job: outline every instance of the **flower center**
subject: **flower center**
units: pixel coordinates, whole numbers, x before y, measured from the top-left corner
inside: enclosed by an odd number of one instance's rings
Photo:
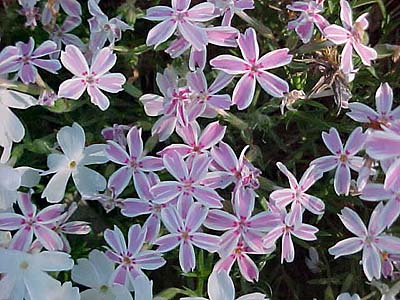
[[[132,261],[130,257],[125,256],[125,258],[124,256],[122,262],[127,265],[131,265],[132,263]]]
[[[23,269],[27,269],[29,267],[29,263],[25,261],[24,261],[20,264],[20,268]]]
[[[190,237],[188,232],[187,231],[183,231],[185,232],[182,232],[181,237],[182,235],[182,239],[186,240],[190,238],[188,237]]]
[[[69,162],[68,167],[72,169],[74,169],[77,165],[76,161],[73,160]]]
[[[346,163],[348,159],[347,156],[348,155],[343,154],[341,155],[340,155],[339,159],[342,163]]]
[[[108,286],[104,285],[103,284],[100,288],[100,292],[103,293],[107,293],[108,289],[109,289]]]
[[[353,36],[358,42],[362,43],[363,38],[364,34],[364,31],[361,23],[359,22],[355,22],[353,28],[352,32]]]

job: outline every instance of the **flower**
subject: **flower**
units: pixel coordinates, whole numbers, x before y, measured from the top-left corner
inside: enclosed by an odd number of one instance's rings
[[[150,250],[142,250],[146,234],[146,229],[142,230],[137,223],[129,228],[128,237],[128,246],[120,229],[116,226],[114,226],[114,230],[107,229],[104,233],[104,238],[111,248],[105,252],[106,256],[114,262],[118,264],[118,266],[111,276],[111,282],[129,287],[135,279],[141,276],[146,276],[141,269],[150,270],[154,270],[163,266],[166,262],[158,251]]]
[[[340,0],[341,11],[340,16],[342,21],[343,27],[336,25],[331,25],[325,28],[324,31],[326,38],[338,45],[345,44],[342,52],[341,63],[341,68],[346,75],[354,71],[353,60],[352,56],[353,48],[357,52],[361,59],[363,64],[369,66],[371,65],[371,61],[377,59],[377,53],[373,48],[365,46],[363,43],[364,34],[369,25],[367,18],[368,12],[358,17],[354,23],[353,22],[352,12],[349,3],[345,0]]]
[[[319,14],[324,11],[323,4],[325,0],[317,0],[315,1],[310,1],[306,2],[302,1],[296,1],[286,7],[290,10],[301,13],[299,17],[295,20],[290,21],[288,24],[288,28],[292,30],[294,29],[298,35],[301,39],[303,43],[307,43],[311,40],[314,28],[314,23],[323,34],[325,27],[329,26],[329,22],[322,16]]]
[[[353,294],[352,296],[348,293],[341,293],[341,295],[340,293],[336,299],[337,300],[360,300],[360,298],[358,294]]]
[[[107,40],[109,41],[110,45],[114,45],[114,43],[122,38],[122,32],[128,30],[133,30],[133,28],[118,18],[113,18],[109,20],[107,15],[103,13],[98,4],[96,0],[88,0],[88,8],[90,13],[93,17],[88,20],[90,28],[90,38],[89,47],[92,52],[96,54],[99,49],[103,48]]]
[[[285,93],[289,92],[289,87],[287,82],[266,70],[280,67],[289,64],[292,60],[292,55],[288,55],[289,49],[279,49],[266,54],[259,59],[259,46],[256,37],[256,31],[252,28],[248,28],[245,33],[240,35],[238,39],[238,43],[244,59],[241,59],[231,55],[221,55],[215,58],[210,61],[211,66],[232,75],[244,74],[241,78],[234,89],[232,99],[233,103],[237,105],[239,110],[245,109],[251,104],[255,91],[256,82],[258,82],[265,91],[274,97],[283,97]]]
[[[343,147],[339,134],[335,128],[330,128],[329,133],[323,132],[322,134],[322,138],[329,151],[334,155],[324,156],[316,159],[311,162],[310,165],[315,165],[322,173],[333,169],[336,167],[334,186],[335,191],[338,195],[343,194],[347,195],[349,194],[351,178],[350,168],[358,172],[362,166],[363,161],[362,157],[354,156],[363,148],[366,136],[363,133],[361,127],[357,127],[350,135],[344,148]]]
[[[125,189],[131,179],[133,179],[134,184],[137,194],[142,198],[151,197],[145,187],[145,182],[146,178],[145,172],[163,170],[163,162],[161,158],[150,156],[146,156],[143,147],[143,142],[141,136],[142,132],[141,128],[132,127],[127,134],[127,142],[129,150],[129,155],[127,152],[122,146],[113,141],[108,141],[108,145],[106,151],[108,157],[111,161],[123,166],[112,174],[109,180],[109,186],[113,187],[115,192],[119,194]]]
[[[380,255],[380,251],[396,254],[400,254],[400,239],[396,237],[384,234],[383,234],[386,224],[382,217],[383,204],[379,203],[376,207],[371,215],[368,227],[367,229],[357,213],[346,207],[342,210],[339,216],[342,222],[349,231],[353,233],[356,237],[349,238],[341,241],[329,249],[329,253],[335,256],[335,259],[341,256],[353,254],[363,250],[362,261],[364,273],[370,282],[373,278],[380,279],[382,266]]]
[[[82,15],[82,11],[80,3],[76,0],[53,0],[49,2],[46,3],[42,13],[42,17],[41,22],[42,20],[43,25],[47,25],[51,23],[52,19],[56,17],[57,16],[59,12],[60,6],[61,4],[62,9],[66,12],[68,16],[80,17]]]
[[[1,51],[5,54],[14,52],[16,54],[6,59],[6,61],[0,64],[0,74],[4,74],[18,72],[18,76],[25,84],[34,83],[38,74],[37,67],[44,69],[49,72],[56,74],[59,69],[61,69],[61,65],[59,61],[55,59],[47,59],[40,58],[57,52],[57,44],[49,40],[44,42],[34,51],[35,41],[31,36],[28,42],[29,43],[17,42],[15,47],[7,47]]]
[[[61,250],[63,247],[63,243],[59,235],[49,228],[49,224],[53,223],[61,219],[65,210],[65,205],[61,204],[51,205],[38,212],[36,206],[31,201],[31,193],[19,193],[18,204],[19,208],[21,209],[22,215],[10,212],[0,213],[0,230],[18,230],[14,235],[10,244],[9,248],[17,250],[26,251],[32,243],[33,233],[37,237],[40,243],[48,250]]]
[[[202,50],[208,43],[208,38],[205,30],[196,23],[199,22],[206,22],[216,17],[214,14],[214,5],[210,3],[201,3],[189,9],[191,0],[172,0],[172,8],[165,6],[158,6],[152,7],[147,10],[145,18],[152,21],[163,21],[149,31],[146,42],[148,46],[157,46],[171,37],[176,30],[182,35],[184,39],[190,43],[196,50]]]
[[[224,269],[218,272],[214,270],[210,275],[208,281],[208,292],[209,300],[235,300],[235,290],[233,282],[228,273]],[[237,300],[268,300],[264,294],[258,293],[251,293],[237,298]],[[208,299],[193,297],[185,297],[180,300],[206,300]]]
[[[391,88],[388,83],[382,83],[376,92],[375,98],[377,111],[375,111],[368,106],[362,103],[354,102],[349,104],[349,108],[351,111],[345,114],[357,122],[366,123],[368,127],[377,130],[383,129],[383,126],[390,127],[391,123],[395,122],[400,119],[400,107],[395,108],[397,109],[392,110],[393,98],[393,92]]]
[[[5,276],[0,281],[1,295],[5,299],[24,299],[27,297],[32,300],[53,300],[54,291],[60,287],[60,283],[55,279],[46,273],[58,271],[69,270],[73,267],[73,261],[68,254],[54,251],[46,251],[32,254],[16,250],[6,249],[0,249],[0,257],[2,258],[0,262],[0,273]]]
[[[72,281],[89,288],[81,293],[81,300],[113,299],[118,300],[133,300],[129,291],[125,286],[109,282],[114,271],[114,263],[102,252],[94,248],[89,254],[88,259],[84,258],[77,259],[77,264],[72,268]]]
[[[30,27],[33,31],[37,25],[37,21],[40,17],[40,13],[39,8],[35,7],[36,3],[37,4],[38,0],[18,0],[18,3],[23,7],[17,11],[19,14],[26,17],[26,21],[24,25],[26,27]]]
[[[211,160],[207,154],[200,154],[194,158],[190,165],[176,152],[171,152],[163,157],[164,166],[168,171],[177,181],[163,181],[152,187],[150,191],[153,193],[156,203],[166,203],[177,198],[178,198],[178,209],[184,218],[185,218],[188,209],[193,202],[193,198],[205,205],[212,208],[221,208],[223,199],[214,189],[205,186],[200,182],[206,177]]]
[[[212,3],[215,5],[216,9],[216,13],[223,16],[222,25],[225,26],[231,26],[231,22],[234,15],[236,13],[242,12],[243,10],[250,9],[254,9],[254,0],[232,0],[234,1],[228,0],[207,0],[207,1]]]
[[[270,212],[261,212],[253,216],[252,215],[255,204],[255,193],[250,189],[241,189],[234,196],[233,203],[234,215],[228,213],[222,210],[210,210],[204,223],[205,227],[215,230],[228,231],[222,235],[220,245],[218,252],[223,255],[230,253],[237,245],[240,239],[244,240],[251,250],[255,252],[264,253],[264,248],[262,238],[266,231],[273,229],[277,225],[279,225],[279,218],[277,215]]]
[[[288,213],[287,213],[285,209],[279,209],[279,208],[272,211],[279,211],[280,215],[280,224],[273,229],[267,233],[263,239],[264,245],[267,248],[273,247],[277,240],[282,236],[281,255],[281,264],[285,259],[287,263],[288,262],[293,262],[295,254],[295,251],[292,239],[292,235],[300,239],[307,241],[313,241],[317,239],[315,235],[318,230],[319,229],[311,225],[302,223],[302,219],[297,215],[302,213],[301,210],[295,209]]]
[[[198,231],[205,220],[209,209],[199,203],[193,203],[189,209],[185,219],[179,214],[176,208],[172,206],[162,210],[161,214],[163,223],[170,233],[159,238],[154,243],[159,246],[156,251],[165,252],[169,251],[179,246],[179,260],[181,269],[185,272],[193,271],[196,264],[196,260],[193,246],[206,250],[212,253],[217,251],[220,238],[216,236],[204,233]]]
[[[52,291],[52,299],[55,300],[67,300],[65,299],[72,300],[80,300],[81,298],[79,294],[79,289],[76,287],[72,287],[72,283],[70,282],[65,282],[65,283],[54,291]]]
[[[37,100],[32,96],[12,90],[13,84],[5,81],[0,80],[0,118],[1,122],[0,131],[0,146],[4,148],[1,157],[0,162],[4,163],[8,161],[10,157],[13,142],[16,143],[20,142],[23,138],[25,134],[25,129],[22,123],[14,113],[10,110],[11,108],[22,109],[28,108],[37,104]]]
[[[109,107],[109,99],[99,90],[104,90],[111,93],[116,93],[123,90],[122,86],[126,80],[124,76],[120,73],[109,73],[109,70],[115,65],[117,57],[112,53],[112,49],[107,47],[100,50],[94,58],[90,69],[81,51],[75,45],[67,45],[65,51],[61,53],[61,60],[65,68],[75,75],[72,79],[67,80],[62,83],[59,88],[58,96],[76,100],[81,97],[85,90],[87,90],[92,103],[96,105],[103,111]]]
[[[288,204],[292,203],[292,211],[296,205],[303,207],[312,213],[318,215],[320,215],[324,213],[325,206],[324,202],[320,199],[314,196],[307,194],[306,192],[315,182],[321,178],[323,174],[317,169],[315,165],[308,168],[304,173],[299,183],[294,176],[282,163],[278,162],[277,165],[280,170],[289,180],[290,188],[286,188],[273,191],[270,195],[270,199],[274,202],[274,204],[280,208],[285,208]]]
[[[122,147],[126,147],[127,146],[127,142],[126,133],[127,132],[132,128],[132,126],[115,124],[111,127],[108,127],[104,128],[101,132],[102,135],[105,140],[111,140],[117,143]]]
[[[63,127],[57,134],[57,140],[60,147],[64,154],[58,153],[49,154],[47,162],[49,170],[42,173],[42,176],[55,173],[48,183],[42,194],[42,198],[46,197],[47,201],[54,203],[61,201],[65,193],[67,183],[71,175],[78,190],[81,194],[89,194],[104,190],[106,187],[106,181],[104,177],[97,172],[86,167],[86,165],[99,164],[103,164],[109,160],[105,155],[105,149],[106,145],[96,144],[85,147],[85,134],[83,129],[78,123],[74,123],[71,127],[67,126]]]
[[[62,43],[66,45],[74,45],[80,49],[84,49],[84,45],[79,37],[73,34],[68,33],[77,27],[81,24],[81,18],[76,16],[68,16],[64,21],[62,25],[60,26],[56,24],[55,25],[50,33],[50,37],[57,45],[57,49],[61,50]],[[58,57],[59,52],[57,52],[57,57]]]

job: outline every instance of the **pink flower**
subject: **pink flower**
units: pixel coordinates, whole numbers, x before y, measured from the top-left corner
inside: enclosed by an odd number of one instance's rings
[[[36,66],[43,69],[56,75],[61,66],[58,60],[52,59],[47,60],[40,58],[57,52],[57,45],[52,41],[45,41],[34,51],[35,41],[31,36],[28,43],[17,42],[15,47],[7,47],[3,50],[5,57],[9,57],[6,61],[0,64],[0,74],[18,72],[18,77],[26,84],[32,83],[36,82],[37,73],[38,73]],[[1,53],[0,57],[2,57]]]
[[[195,255],[193,246],[206,250],[212,253],[217,251],[219,242],[219,237],[204,233],[198,231],[205,220],[209,209],[199,203],[193,203],[190,207],[184,220],[175,207],[170,207],[162,210],[161,214],[163,223],[170,233],[157,239],[154,244],[159,245],[156,251],[165,252],[169,251],[179,246],[179,260],[181,268],[184,272],[194,271],[196,262]]]
[[[293,20],[288,23],[288,28],[292,30],[294,29],[304,43],[307,43],[311,40],[314,28],[314,23],[323,34],[325,27],[329,26],[329,22],[322,16],[320,15],[324,10],[323,6],[324,0],[318,0],[316,1],[310,1],[306,2],[302,1],[296,1],[292,4],[287,6],[288,9],[297,12],[301,13],[299,17],[295,20]]]
[[[249,189],[240,189],[233,200],[234,215],[228,213],[222,210],[210,210],[204,225],[212,230],[227,231],[226,233],[222,235],[220,245],[218,252],[223,256],[231,253],[238,243],[242,239],[249,247],[253,251],[259,253],[264,253],[264,248],[262,238],[266,231],[273,229],[277,225],[279,224],[279,219],[277,215],[270,212],[262,212],[252,216],[255,203],[255,193]]]
[[[345,44],[342,54],[341,61],[341,68],[345,74],[351,73],[354,69],[352,56],[353,54],[353,48],[357,52],[361,59],[363,64],[369,66],[371,65],[371,61],[377,59],[377,53],[373,48],[365,46],[363,43],[363,38],[365,31],[369,25],[367,18],[368,13],[366,13],[357,18],[353,24],[353,20],[351,8],[348,2],[344,0],[340,0],[341,10],[340,17],[343,23],[343,27],[336,25],[331,25],[325,28],[324,33],[329,40],[338,45]]]
[[[146,230],[142,230],[138,224],[130,226],[128,234],[128,245],[121,231],[117,226],[114,226],[114,230],[106,229],[104,233],[104,238],[111,248],[105,252],[106,256],[118,265],[118,266],[111,276],[110,281],[113,283],[130,286],[134,279],[140,276],[145,276],[142,270],[154,270],[163,266],[166,262],[158,251],[148,250],[142,250],[146,234]]]
[[[329,253],[335,256],[335,259],[341,256],[353,254],[363,250],[362,259],[363,269],[365,274],[370,282],[373,278],[380,279],[382,266],[380,255],[380,251],[383,251],[394,254],[400,254],[400,239],[396,237],[387,235],[382,233],[386,226],[386,221],[385,223],[382,217],[383,204],[379,203],[371,215],[370,221],[367,229],[357,213],[347,207],[342,210],[339,217],[347,229],[353,233],[356,237],[349,238],[341,241],[329,249]]]
[[[132,126],[115,124],[111,127],[108,127],[103,129],[101,132],[102,135],[105,140],[111,140],[119,144],[120,146],[125,147],[127,146],[127,142],[126,133],[127,132],[132,128]]]
[[[220,14],[219,15],[223,16],[222,25],[225,26],[230,26],[231,24],[232,19],[235,13],[241,12],[246,9],[254,9],[254,0],[232,0],[234,1],[228,0],[230,1],[224,0],[208,0],[208,2],[210,2],[214,4],[216,8],[216,12]]]
[[[113,187],[115,192],[119,194],[125,189],[131,179],[133,180],[136,191],[140,198],[152,197],[146,189],[146,177],[145,172],[163,170],[163,163],[161,158],[150,156],[145,156],[141,134],[142,130],[132,126],[127,135],[127,141],[129,153],[120,145],[113,141],[109,141],[106,150],[108,157],[113,162],[123,166],[112,174],[109,180],[109,186]]]
[[[31,193],[19,193],[18,204],[19,208],[21,209],[22,215],[14,213],[0,213],[0,230],[18,230],[14,235],[9,247],[9,248],[17,250],[26,251],[32,243],[33,233],[44,247],[49,250],[61,250],[63,247],[63,243],[59,235],[49,228],[49,224],[56,222],[64,217],[65,206],[61,204],[51,205],[38,212],[36,206],[31,201]]]
[[[216,263],[214,267],[214,271],[219,272],[225,270],[229,274],[233,264],[237,261],[241,275],[245,278],[244,279],[250,282],[258,281],[259,275],[259,271],[256,265],[252,259],[247,255],[253,253],[253,252],[243,241],[239,241],[238,243],[232,251],[232,252],[225,256],[222,256],[220,260]]]
[[[147,46],[157,46],[171,37],[176,30],[181,34],[183,38],[191,44],[196,50],[202,50],[208,43],[207,35],[205,30],[196,23],[199,22],[206,22],[216,17],[214,14],[214,5],[210,3],[201,3],[189,9],[191,0],[171,0],[172,4],[172,8],[165,6],[157,6],[147,9],[146,19],[154,21],[163,21],[149,31],[146,42]]]
[[[267,249],[273,247],[277,240],[282,236],[281,255],[281,264],[285,259],[287,263],[288,262],[293,262],[295,254],[295,251],[292,239],[292,235],[300,239],[308,241],[313,241],[318,238],[314,235],[318,232],[318,228],[311,225],[302,223],[301,218],[297,215],[302,213],[301,210],[295,209],[288,214],[285,209],[280,209],[280,224],[273,229],[274,230],[269,231],[263,239],[264,245]],[[279,209],[275,209],[272,211],[279,211]]]
[[[292,55],[288,55],[289,49],[286,48],[273,51],[259,58],[259,46],[256,38],[256,34],[254,28],[248,28],[245,33],[240,35],[238,39],[238,43],[244,59],[241,59],[231,55],[221,55],[211,60],[210,63],[213,67],[232,75],[244,74],[241,78],[234,89],[232,99],[233,103],[237,105],[240,110],[247,108],[251,104],[255,91],[256,82],[258,82],[265,91],[274,97],[282,97],[289,91],[289,87],[286,81],[271,73],[266,70],[283,66],[289,64],[292,59]]]
[[[87,90],[93,104],[97,105],[103,111],[109,107],[109,99],[99,90],[104,90],[111,93],[116,93],[123,90],[122,86],[126,80],[124,76],[120,73],[109,73],[109,70],[115,65],[117,57],[112,52],[111,48],[104,48],[100,50],[93,60],[92,67],[91,65],[90,69],[81,51],[75,46],[71,45],[67,45],[65,51],[61,53],[61,60],[63,64],[69,71],[75,75],[74,78],[64,81],[59,88],[59,96],[76,100],[81,97],[85,90]]]
[[[282,163],[278,162],[277,165],[280,170],[289,180],[290,188],[286,188],[273,191],[270,195],[270,199],[274,202],[274,204],[280,208],[285,208],[288,204],[292,203],[292,211],[297,204],[302,208],[306,209],[312,213],[318,215],[324,214],[325,204],[321,199],[308,194],[306,192],[315,182],[321,178],[323,174],[315,167],[317,166],[312,166],[307,169],[299,182],[297,180],[294,176]]]
[[[211,148],[221,141],[225,134],[226,126],[221,126],[218,121],[208,124],[201,134],[199,126],[197,122],[190,123],[185,127],[177,126],[177,133],[183,140],[187,144],[173,144],[168,146],[158,153],[158,154],[163,156],[175,151],[184,157],[188,155],[192,157],[199,154],[204,153],[208,153],[210,148]]]
[[[393,100],[393,92],[391,88],[388,83],[382,83],[376,92],[375,98],[377,111],[375,111],[368,106],[362,103],[356,102],[350,103],[349,106],[350,112],[346,113],[350,118],[358,122],[365,123],[371,128],[377,130],[383,129],[381,126],[390,127],[391,123],[395,122],[400,119],[400,107],[395,108],[397,109],[392,110]]]
[[[339,134],[335,128],[330,128],[329,133],[323,132],[322,134],[322,138],[329,151],[334,155],[324,156],[316,159],[311,162],[310,165],[315,165],[322,173],[336,168],[334,187],[335,191],[338,195],[343,194],[348,195],[350,188],[351,176],[350,169],[357,171],[359,171],[362,165],[363,161],[362,157],[354,156],[363,148],[366,136],[363,133],[361,127],[357,127],[351,134],[348,139],[344,148],[343,147]]]
[[[157,203],[165,203],[178,198],[178,209],[181,215],[185,217],[189,208],[193,202],[193,198],[205,205],[211,208],[221,208],[223,199],[214,189],[204,186],[201,182],[207,175],[209,164],[210,166],[211,160],[207,154],[201,154],[195,157],[190,163],[184,161],[182,157],[176,152],[171,152],[163,157],[164,166],[168,171],[177,181],[164,181],[159,183],[150,189],[153,194]]]

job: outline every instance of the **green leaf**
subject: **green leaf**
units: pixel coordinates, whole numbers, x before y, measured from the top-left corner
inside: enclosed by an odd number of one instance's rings
[[[123,87],[125,91],[126,92],[130,95],[136,98],[140,98],[143,94],[142,91],[133,85],[129,83],[125,83]]]

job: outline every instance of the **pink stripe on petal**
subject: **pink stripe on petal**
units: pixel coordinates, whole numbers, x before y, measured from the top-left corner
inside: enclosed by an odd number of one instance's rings
[[[31,217],[35,215],[36,215],[36,206],[32,203],[31,198],[31,194],[30,192],[26,193],[21,192],[19,193],[18,194],[18,205],[22,212],[24,216],[28,216]]]
[[[369,66],[371,65],[371,61],[377,59],[377,54],[376,50],[370,47],[369,47],[357,42],[354,42],[353,45],[354,48],[360,57],[364,65]]]
[[[257,39],[255,30],[252,28],[248,28],[243,35],[241,33],[238,39],[238,44],[242,54],[245,60],[253,64],[258,60],[259,56],[259,47]]]
[[[207,216],[208,210],[208,208],[204,206],[199,203],[195,203],[190,206],[190,207],[186,217],[185,224],[186,230],[190,232],[194,232],[197,231],[204,222]]]
[[[98,87],[102,90],[112,93],[116,93],[122,91],[124,87],[121,87],[125,84],[126,80],[126,79],[124,75],[120,73],[108,73],[110,74],[105,74],[98,78]]]
[[[365,237],[367,234],[367,229],[358,214],[352,210],[346,207],[342,210],[340,215],[339,213],[339,217],[346,228],[354,234],[360,237]]]
[[[198,201],[207,206],[210,208],[220,208],[224,205],[220,202],[224,200],[216,191],[210,188],[198,185],[199,186],[193,187],[193,195]]]
[[[130,129],[127,135],[127,143],[129,148],[130,156],[134,158],[135,160],[139,160],[141,158],[143,151],[143,143],[142,138],[141,136],[142,132],[141,128],[137,128],[136,126]]]
[[[96,76],[100,76],[106,73],[115,65],[117,58],[110,47],[106,47],[102,49],[96,54],[96,55],[92,63],[92,65],[90,69],[91,74],[95,74]]]
[[[312,241],[317,239],[318,238],[314,235],[318,232],[318,228],[315,227],[311,225],[305,224],[300,225],[300,226],[295,228],[291,233],[295,236],[301,239],[308,241]]]
[[[271,73],[264,71],[260,71],[262,72],[257,73],[256,77],[258,82],[265,91],[269,94],[274,97],[283,97],[284,93],[288,93],[289,91],[289,86],[287,82],[279,77]]]
[[[200,27],[198,27],[193,24],[189,22],[185,22],[183,23],[178,23],[178,29],[179,31],[185,39],[186,40],[191,44],[193,48],[199,51],[203,50],[204,47],[208,44],[208,40],[207,35],[204,29]]]
[[[351,42],[347,42],[344,47],[341,56],[341,68],[345,74],[348,74],[354,71],[353,60],[353,46]]]
[[[249,73],[245,73],[238,82],[233,92],[232,96],[232,100],[233,104],[236,104],[239,110],[243,110],[250,106],[254,96],[256,83],[256,79],[253,74]]]
[[[130,217],[134,217],[145,214],[149,214],[151,212],[152,208],[152,207],[149,203],[149,202],[138,199],[128,198],[123,201],[123,208],[121,209],[121,213],[125,216]]]
[[[178,212],[174,206],[171,206],[161,211],[161,214],[162,220],[166,228],[172,233],[176,233],[184,229],[182,218],[178,213]]]
[[[167,234],[157,239],[154,243],[156,245],[158,245],[157,251],[164,252],[168,252],[175,248],[179,245],[180,241],[180,234]]]
[[[177,23],[171,18],[169,18],[158,24],[150,30],[147,36],[146,45],[151,46],[155,45],[155,47],[156,47],[170,38],[175,31],[177,27]]]
[[[360,151],[363,147],[366,137],[366,136],[363,132],[361,127],[356,127],[350,135],[345,145],[344,149],[348,155],[354,155]]]
[[[65,212],[66,208],[67,207],[63,204],[57,204],[49,206],[48,206],[39,212],[36,216],[36,220],[41,223],[43,224],[47,224],[52,223],[60,219],[61,215]]]
[[[272,51],[268,53],[261,57],[257,63],[260,69],[271,69],[276,68],[287,65],[288,64],[292,61],[293,55],[289,55],[289,49],[285,48],[284,49],[280,49]]]
[[[340,17],[342,21],[344,26],[350,29],[353,25],[353,20],[352,11],[349,3],[345,0],[340,0],[340,4],[341,8]]]
[[[392,107],[393,99],[393,91],[391,87],[390,87],[388,83],[382,83],[376,92],[376,103],[377,111],[381,114],[389,114]]]
[[[61,61],[65,68],[67,68],[70,72],[76,76],[81,77],[84,73],[88,74],[89,72],[89,68],[86,60],[81,51],[75,46],[71,45],[67,45],[64,52],[61,53]]]
[[[25,223],[25,219],[23,216],[13,213],[3,212],[5,213],[0,213],[0,229],[3,230],[16,230],[24,226],[23,224]]]
[[[248,71],[250,66],[247,62],[240,58],[230,55],[220,55],[210,61],[210,65],[216,69],[222,70],[223,71],[231,75],[235,75],[242,74]]]
[[[121,231],[118,227],[114,225],[114,230],[106,229],[104,232],[104,238],[109,245],[110,245],[113,250],[120,254],[124,253],[126,250],[126,243],[123,235]]]
[[[255,264],[247,254],[242,253],[238,258],[238,263],[240,271],[242,275],[247,281],[251,282],[258,281],[259,275],[259,271],[256,265]]]
[[[105,150],[108,158],[113,162],[123,165],[127,164],[129,160],[129,157],[125,150],[120,145],[113,141],[108,141],[108,144]]]
[[[140,225],[136,224],[130,227],[128,233],[128,245],[127,250],[134,256],[140,251],[143,246],[143,244],[145,240],[146,233],[146,229],[141,229]]]
[[[219,245],[220,237],[204,233],[201,233],[197,232],[192,235],[191,240],[194,245],[199,248],[207,250],[208,252],[213,253],[217,251],[219,247]]]
[[[282,241],[282,248],[281,259],[281,263],[283,263],[283,260],[286,260],[286,262],[293,262],[295,254],[294,246],[292,241],[290,233],[287,232],[283,234]]]
[[[353,254],[358,252],[363,248],[363,244],[364,244],[362,239],[356,237],[352,237],[341,241],[336,244],[328,250],[330,254],[334,256],[336,258],[335,259],[341,256],[344,256]]]
[[[146,15],[144,18],[148,20],[155,21],[162,21],[172,16],[173,14],[173,9],[169,8],[171,7],[163,6],[154,6],[156,7],[151,7],[146,10]]]
[[[151,188],[151,192],[154,196],[154,201],[158,203],[164,203],[169,201],[177,197],[181,192],[181,184],[178,183],[173,181],[166,181],[158,184]]]
[[[379,279],[381,276],[381,261],[380,256],[378,250],[373,246],[368,244],[364,246],[362,258],[363,269],[366,276],[369,281],[370,281],[374,278]]]
[[[36,225],[33,230],[36,236],[45,249],[52,251],[61,250],[63,247],[63,242],[62,240],[57,233],[46,227],[41,225]]]
[[[185,17],[189,20],[195,22],[205,22],[210,20],[216,17],[214,13],[215,7],[212,3],[205,2],[194,6],[188,10]]]
[[[346,113],[347,116],[358,122],[367,123],[369,123],[374,120],[378,119],[379,115],[373,109],[366,105],[362,103],[356,102],[352,102],[354,103],[349,103],[349,108],[351,111]]]
[[[61,83],[60,88],[59,86],[58,96],[62,98],[74,99],[75,100],[79,99],[82,96],[86,89],[87,85],[81,78],[72,78]]]
[[[386,172],[386,176],[384,184],[384,188],[387,190],[397,191],[396,192],[400,191],[400,158],[397,158],[392,164]]]
[[[337,155],[341,153],[343,150],[342,142],[341,141],[338,131],[334,128],[330,128],[329,133],[323,132],[322,134],[322,138],[324,142],[327,147],[332,153]]]
[[[220,210],[210,210],[208,214],[207,218],[204,224],[206,227],[211,229],[216,230],[222,231],[230,229],[234,227],[236,222],[237,222],[237,218],[230,214],[224,211]]]
[[[103,111],[104,111],[109,107],[110,103],[108,98],[99,90],[97,86],[92,85],[88,85],[87,90],[90,97],[90,101],[97,106]]]
[[[195,257],[194,249],[191,243],[184,241],[183,243],[182,241],[179,251],[179,260],[181,269],[186,273],[194,270],[196,264]]]
[[[347,30],[337,25],[330,25],[324,29],[324,33],[327,39],[338,45],[348,42],[351,37],[351,33]]]
[[[308,210],[314,214],[319,215],[323,214],[325,209],[325,205],[323,201],[315,196],[304,194],[301,200],[302,205]]]
[[[108,186],[114,193],[114,194],[118,195],[123,192],[123,191],[128,185],[132,177],[132,171],[130,168],[126,167],[122,167],[113,173],[110,177],[108,182]]]
[[[199,146],[203,148],[207,149],[214,146],[216,144],[221,141],[225,134],[226,128],[226,126],[221,126],[218,121],[206,125],[208,126],[203,130],[203,131],[200,137],[199,142]]]
[[[33,232],[32,228],[27,227],[23,228],[22,228],[15,233],[8,247],[10,249],[18,250],[23,251],[27,251],[30,247],[32,242],[33,236]]]

